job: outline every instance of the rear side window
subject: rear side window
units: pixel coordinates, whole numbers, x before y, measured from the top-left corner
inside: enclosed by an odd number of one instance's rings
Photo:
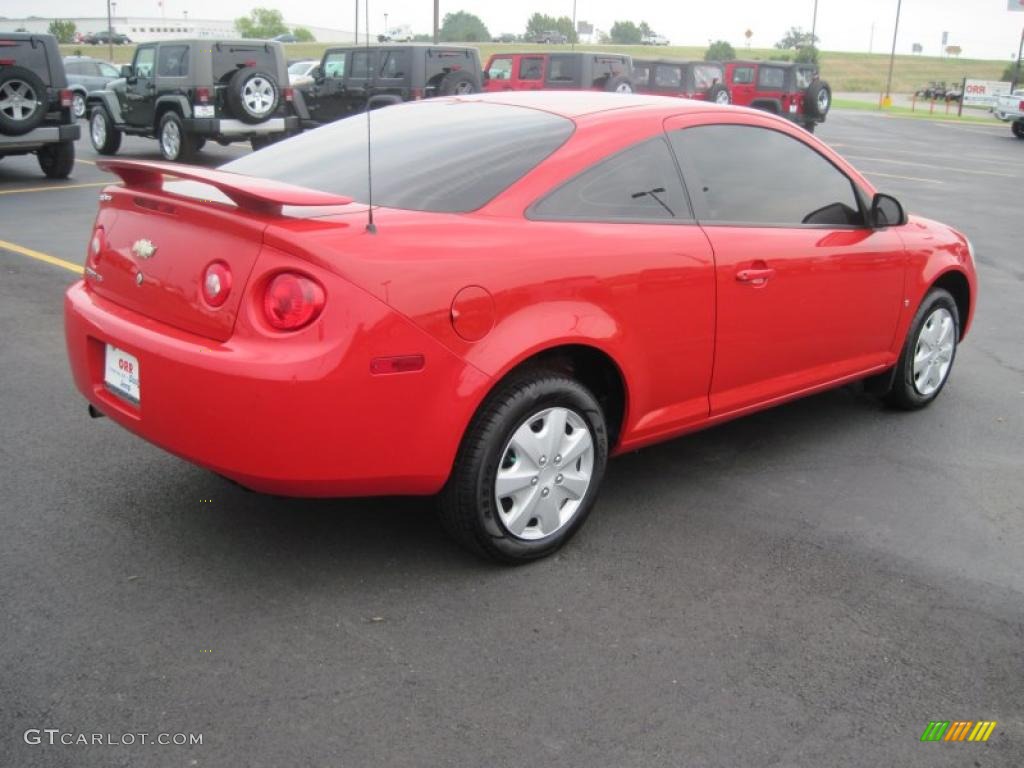
[[[564,184],[534,205],[528,214],[531,219],[556,220],[655,222],[693,221],[675,162],[665,140],[659,137],[633,146],[600,162]]]
[[[161,46],[158,57],[157,70],[158,75],[162,77],[183,77],[188,75],[188,56],[189,50],[188,46]]]
[[[717,83],[723,82],[723,73],[721,68],[713,65],[705,65],[699,64],[693,66],[694,77],[696,89],[701,90],[709,89]]]
[[[754,69],[751,67],[738,67],[733,70],[732,80],[734,84],[749,84],[753,83],[753,79]]]
[[[363,79],[368,78],[370,73],[370,59],[371,53],[366,51],[354,51],[351,57],[351,68],[349,74],[349,78]]]
[[[480,208],[541,162],[568,139],[574,127],[571,120],[542,111],[482,102],[455,102],[444,100],[431,100],[392,106],[372,113],[373,203],[387,207],[436,212],[467,212]],[[351,197],[362,203],[367,202],[367,114],[356,115],[276,144],[223,166],[224,170],[266,178]]]
[[[658,65],[655,71],[655,85],[659,87],[674,88],[680,87],[682,83],[682,72],[681,67],[670,65]]]
[[[784,88],[785,78],[785,73],[783,69],[775,67],[761,67],[759,71],[758,80],[758,87],[763,89],[778,90]]]
[[[650,79],[650,67],[646,64],[638,64],[634,62],[632,73],[632,75],[634,82],[640,85],[646,85]]]
[[[519,73],[519,80],[538,80],[542,79],[543,73],[543,59],[539,57],[522,57],[520,60]]]
[[[698,219],[703,223],[786,226],[862,226],[863,220],[852,181],[829,161],[809,146],[782,132],[753,126],[715,125],[695,127],[672,132],[670,141],[683,169]]]
[[[405,77],[408,72],[408,64],[409,52],[406,50],[392,50],[384,53],[379,70],[380,78],[400,79]]]
[[[795,71],[795,82],[797,90],[803,90],[809,87],[814,78],[814,70],[803,68],[797,68]]]
[[[549,69],[547,79],[549,83],[573,83],[577,80],[578,57],[573,56],[553,55],[549,59]]]

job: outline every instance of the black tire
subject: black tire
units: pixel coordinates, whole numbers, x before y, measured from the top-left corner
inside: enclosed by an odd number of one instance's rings
[[[438,93],[443,96],[462,95],[476,93],[479,89],[476,80],[471,73],[464,71],[454,71],[446,74],[439,84]]]
[[[1014,136],[1020,139],[1024,139],[1024,120],[1018,119],[1012,123],[1011,129]]]
[[[813,134],[815,130],[817,122],[813,120],[807,120],[802,124],[806,131]]]
[[[226,96],[228,106],[233,116],[247,124],[259,124],[271,118],[280,104],[280,88],[275,78],[268,73],[253,67],[244,67],[236,72],[229,80]],[[269,95],[269,100],[264,99],[258,108],[251,106],[248,100],[255,93],[261,93],[265,96]]]
[[[635,87],[633,81],[628,76],[622,75],[618,75],[608,79],[604,85],[604,90],[608,92],[635,93]]]
[[[95,106],[90,114],[89,129],[90,141],[96,152],[102,155],[115,155],[120,147],[122,139],[122,132],[116,128],[105,107],[101,106]],[[102,133],[102,141],[97,142],[98,133],[95,127],[95,121],[102,121],[103,128]]]
[[[197,152],[201,151],[204,147],[206,143],[205,137],[199,136],[194,136],[193,143],[193,147],[196,153]]]
[[[725,104],[731,104],[731,95],[723,83],[715,83],[709,90],[707,94],[707,101],[712,103]]]
[[[11,100],[9,105],[0,109],[0,133],[15,136],[23,135],[33,130],[44,120],[48,106],[48,96],[46,86],[36,74],[29,69],[18,66],[6,66],[0,69],[0,102]]]
[[[832,102],[832,94],[830,86],[827,82],[820,80],[814,80],[805,93],[804,106],[805,112],[808,116],[821,119],[826,117],[830,109]]]
[[[67,178],[72,172],[75,161],[75,145],[72,140],[63,142],[45,145],[37,151],[37,158],[40,168],[48,178],[57,179]]]
[[[169,162],[189,162],[195,154],[194,135],[186,131],[181,117],[175,111],[167,111],[160,120],[157,137],[162,157]],[[178,141],[173,141],[176,135]]]
[[[907,410],[915,410],[926,406],[935,400],[945,385],[952,371],[960,335],[960,319],[957,305],[950,293],[941,288],[933,288],[925,297],[911,322],[907,337],[893,376],[892,387],[884,398],[889,404]],[[929,391],[915,379],[914,358],[929,344],[921,339],[922,332],[929,323],[940,322],[936,313],[944,309],[952,320],[951,338],[952,346],[948,353],[948,366],[936,389]],[[935,359],[944,359],[942,354]]]
[[[272,144],[273,142],[269,136],[253,136],[250,140],[250,144],[253,151],[258,151]]]
[[[489,396],[472,421],[461,444],[451,476],[440,498],[440,515],[443,526],[461,545],[474,552],[506,564],[519,564],[550,555],[566,543],[584,523],[596,499],[608,457],[608,436],[603,411],[590,391],[563,373],[545,369],[532,369],[512,377]],[[505,451],[514,433],[548,408],[566,408],[590,433],[592,456],[590,480],[574,513],[551,533],[532,540],[512,534],[502,520],[495,494],[495,485],[500,464],[512,455]],[[540,492],[545,497],[562,482],[553,458],[534,476],[542,479]],[[539,521],[540,515],[525,522]]]

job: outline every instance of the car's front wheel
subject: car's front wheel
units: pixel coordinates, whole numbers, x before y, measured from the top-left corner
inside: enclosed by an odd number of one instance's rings
[[[441,520],[447,530],[464,546],[495,560],[507,563],[521,563],[549,555],[565,544],[583,524],[596,499],[608,457],[608,437],[603,411],[591,392],[576,381],[554,370],[535,369],[512,378],[491,395],[473,420],[461,445],[453,472],[441,497]]]
[[[95,106],[92,111],[90,119],[90,140],[97,153],[104,155],[115,155],[121,144],[122,134],[114,125],[105,108],[101,106]]]
[[[941,288],[933,288],[927,295],[915,315],[894,373],[892,387],[886,398],[892,404],[908,410],[921,408],[929,404],[938,396],[948,379],[953,365],[960,336],[960,318],[956,302],[948,291]]]

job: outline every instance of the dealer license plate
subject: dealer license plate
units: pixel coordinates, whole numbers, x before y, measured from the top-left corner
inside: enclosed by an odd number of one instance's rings
[[[140,403],[140,392],[139,363],[136,357],[107,343],[105,357],[105,368],[104,381],[108,389],[120,396],[136,404]]]

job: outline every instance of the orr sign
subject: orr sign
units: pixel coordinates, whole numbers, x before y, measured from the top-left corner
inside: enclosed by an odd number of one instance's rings
[[[964,84],[963,101],[963,106],[976,106],[991,107],[995,105],[998,96],[1009,94],[1011,86],[1010,82],[998,81],[989,81],[970,79],[966,79]]]

